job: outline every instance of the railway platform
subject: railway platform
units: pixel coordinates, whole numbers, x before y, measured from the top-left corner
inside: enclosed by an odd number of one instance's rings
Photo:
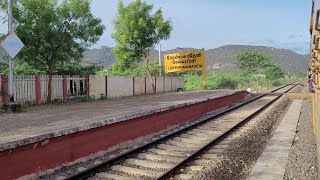
[[[294,100],[288,111],[283,118],[279,126],[275,132],[274,135],[270,141],[250,173],[248,180],[254,180],[258,179],[262,180],[275,179],[283,179],[288,161],[289,152],[292,148],[292,146],[296,132],[296,130],[302,106],[302,100]]]
[[[232,104],[237,103],[249,97],[249,93],[245,91],[236,92],[234,91],[200,91],[198,92],[184,92],[139,96],[120,99],[82,103],[71,103],[54,105],[46,105],[30,107],[24,112],[16,114],[11,114],[3,113],[0,117],[0,176],[6,179],[12,179],[50,169],[57,167],[63,164],[70,163],[88,155],[103,151],[111,151],[117,148],[117,146],[129,146],[127,143],[142,137],[146,137],[150,138],[167,130],[175,127],[185,122],[191,121],[200,117],[207,113],[228,107]]]

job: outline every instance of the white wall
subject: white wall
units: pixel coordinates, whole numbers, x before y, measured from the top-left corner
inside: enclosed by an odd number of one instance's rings
[[[177,91],[178,88],[182,88],[183,90],[184,86],[184,81],[183,77],[172,77],[172,90],[173,92]]]
[[[153,93],[152,84],[151,86],[150,78],[148,77],[146,77],[146,93],[149,94]],[[153,76],[153,80],[155,83],[155,79]]]
[[[178,77],[179,81],[178,85],[179,83],[178,87],[184,89],[185,88],[184,84],[185,86],[184,77]]]
[[[98,99],[102,93],[104,96],[107,90],[107,96],[112,98],[115,97],[123,97],[127,96],[140,95],[153,93],[152,87],[150,81],[148,77],[126,77],[108,76],[106,85],[106,76],[90,76],[89,78],[90,96],[94,96]],[[22,103],[29,102],[35,102],[35,83],[34,76],[16,76],[15,90],[15,95],[17,101]],[[184,81],[183,77],[158,77],[153,78],[156,82],[156,92],[158,93],[175,91],[179,88],[184,88]],[[53,76],[52,90],[52,99],[63,99],[62,86],[63,79],[62,76]],[[47,90],[48,76],[41,76],[40,86],[41,90],[41,100],[43,103],[46,102]],[[69,90],[70,88],[69,80],[72,79],[74,80],[79,79],[83,80],[86,78],[68,77],[67,85]],[[2,98],[0,96],[0,101]]]
[[[110,97],[116,97],[129,96],[133,96],[133,78],[131,77],[124,77],[108,76],[107,79],[107,96]]]
[[[164,77],[164,92],[171,92],[172,91],[171,78],[172,77]]]
[[[89,76],[89,78],[90,96],[93,96],[98,99],[99,97],[100,99],[101,94],[105,95],[106,93],[106,83],[105,76],[91,76],[93,75]]]
[[[164,77],[156,77],[156,91],[157,93],[161,93],[164,92]]]
[[[134,77],[134,95],[140,95],[145,94],[145,79],[146,81],[145,77]]]

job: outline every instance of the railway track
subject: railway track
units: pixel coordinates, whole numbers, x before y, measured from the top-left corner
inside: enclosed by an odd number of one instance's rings
[[[196,121],[189,126],[181,127],[181,130],[165,135],[161,139],[157,139],[152,142],[146,142],[144,146],[138,147],[91,168],[69,177],[67,179],[97,179],[116,180],[167,179],[171,177],[175,177],[176,172],[188,162],[193,159],[199,163],[205,163],[206,159],[212,158],[210,154],[202,155],[203,159],[195,160],[197,156],[201,153],[208,147],[214,144],[222,138],[227,136],[231,132],[255,116],[279,98],[285,93],[289,91],[300,83],[294,83],[282,87],[266,94],[260,95],[228,109],[213,117]],[[201,170],[201,166],[190,166],[192,171]]]

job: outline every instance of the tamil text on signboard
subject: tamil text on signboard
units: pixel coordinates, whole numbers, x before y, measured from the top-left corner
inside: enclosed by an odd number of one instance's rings
[[[205,63],[204,52],[202,51],[198,52],[187,52],[171,54],[166,54],[164,55],[165,71],[166,73],[175,72],[184,72],[200,70],[204,70],[205,68]]]
[[[204,76],[204,84],[206,87],[206,75],[205,60],[205,56],[204,49],[201,50],[203,51],[195,52],[184,52],[172,54],[165,54],[164,57],[165,73],[167,74],[173,72],[185,72],[201,70]]]

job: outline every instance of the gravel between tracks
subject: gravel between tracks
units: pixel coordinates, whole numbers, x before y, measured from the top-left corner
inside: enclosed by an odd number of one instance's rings
[[[314,136],[311,122],[312,116],[311,107],[312,109],[311,99],[306,99],[308,100],[304,100],[302,110],[300,115],[298,124],[295,138],[289,156],[289,160],[287,165],[285,174],[284,179],[287,180],[291,180],[298,179],[296,180],[305,179],[315,180],[319,179],[318,177],[318,170],[316,156],[316,151],[315,140]]]
[[[241,136],[233,139],[231,144],[229,148],[224,152],[220,154],[216,160],[216,162],[212,162],[212,165],[208,165],[205,169],[199,172],[193,179],[245,179],[249,174],[251,169],[265,148],[274,131],[278,126],[283,116],[287,110],[291,102],[289,99],[284,97],[281,103],[276,103],[272,108],[270,107],[265,111],[261,114],[255,117],[256,123],[253,124],[248,131],[244,132]]]

